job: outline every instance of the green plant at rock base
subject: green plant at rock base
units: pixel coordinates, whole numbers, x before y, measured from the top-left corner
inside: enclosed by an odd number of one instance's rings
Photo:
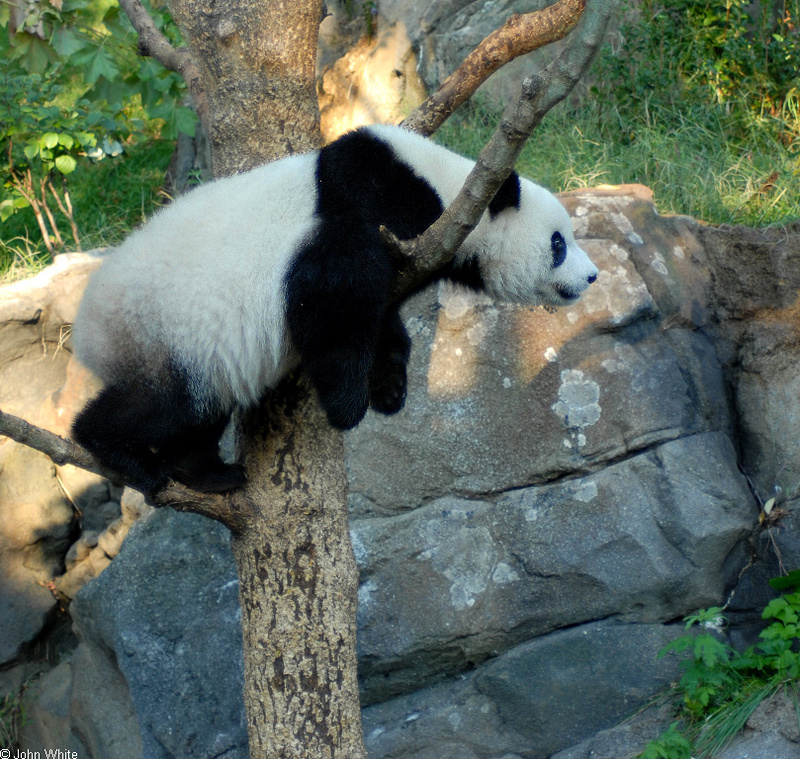
[[[722,641],[711,632],[691,633],[677,638],[662,649],[659,658],[671,652],[691,655],[680,664],[684,672],[674,691],[681,699],[681,733],[674,724],[660,739],[650,742],[640,757],[644,759],[687,759],[691,756],[710,758],[724,750],[742,729],[758,705],[783,688],[788,689],[797,705],[800,676],[800,569],[784,577],[770,580],[771,587],[786,592],[766,605],[761,618],[772,622],[759,634],[759,642],[740,653]],[[686,618],[687,631],[697,626],[716,628],[724,621],[721,608],[712,608]],[[692,748],[690,754],[684,754],[677,738],[680,733]]]
[[[22,704],[22,698],[20,694],[14,693],[8,693],[0,699],[0,747],[7,749],[15,748],[17,744],[18,732],[24,718]]]
[[[679,731],[677,722],[670,724],[670,726],[661,737],[650,742],[643,753],[639,755],[641,759],[692,759],[691,746],[689,742]]]

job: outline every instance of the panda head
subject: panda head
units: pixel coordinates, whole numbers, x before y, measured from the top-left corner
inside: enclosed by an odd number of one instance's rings
[[[558,199],[549,192],[527,180],[512,175],[504,186],[477,230],[477,247],[465,253],[478,259],[485,290],[494,298],[507,302],[530,306],[540,305],[559,306],[574,302],[597,277],[598,271],[587,255],[576,243],[569,215]]]

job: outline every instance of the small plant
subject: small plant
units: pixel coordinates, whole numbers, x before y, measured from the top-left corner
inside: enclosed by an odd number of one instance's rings
[[[14,71],[7,60],[0,71],[3,86],[0,95],[0,149],[4,159],[0,165],[4,180],[0,203],[0,221],[4,221],[21,209],[29,206],[32,210],[49,254],[63,247],[64,242],[56,216],[59,211],[68,221],[76,247],[81,248],[71,199],[67,186],[67,176],[76,170],[80,156],[97,158],[121,152],[121,145],[108,137],[116,123],[96,106],[83,99],[67,107],[55,104],[62,88],[51,78]],[[106,137],[99,145],[99,136]]]
[[[23,720],[22,698],[20,694],[11,692],[0,698],[0,747],[8,749],[17,747],[18,732]]]
[[[684,673],[674,690],[681,698],[682,736],[675,723],[656,741],[650,741],[640,759],[681,759],[693,756],[709,759],[724,750],[742,729],[759,704],[783,688],[790,689],[796,698],[800,676],[800,570],[769,582],[775,590],[787,591],[767,605],[762,614],[762,619],[772,621],[759,635],[760,641],[741,653],[720,640],[710,629],[719,629],[724,621],[721,608],[715,607],[686,618],[687,631],[699,625],[706,632],[686,634],[667,644],[659,654],[659,659],[671,652],[691,654],[681,665]],[[683,749],[677,737],[683,737],[694,753],[675,753]]]
[[[661,737],[650,742],[644,751],[640,755],[640,759],[692,759],[691,748],[691,743],[678,731],[678,723],[674,721]]]
[[[153,60],[136,55],[136,33],[116,2],[101,0],[73,0],[69,3],[33,0],[23,3],[0,3],[0,124],[0,219],[3,239],[27,238],[50,255],[67,245],[62,228],[68,229],[78,250],[86,226],[80,222],[90,216],[91,233],[100,230],[94,219],[117,211],[95,201],[99,197],[108,200],[107,187],[82,193],[91,197],[93,208],[81,208],[74,184],[86,184],[89,177],[104,174],[94,170],[97,160],[127,152],[145,140],[173,140],[179,132],[194,133],[195,117],[191,109],[182,104],[186,88],[179,74],[166,70]],[[155,25],[172,42],[179,45],[180,33],[164,6],[151,10]],[[7,268],[8,246],[0,255],[0,272]]]

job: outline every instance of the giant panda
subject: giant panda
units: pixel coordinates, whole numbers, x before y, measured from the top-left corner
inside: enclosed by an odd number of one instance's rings
[[[225,492],[246,482],[242,466],[223,463],[218,454],[218,441],[235,406],[252,407],[299,362],[310,378],[331,425],[344,431],[358,425],[369,407],[385,414],[397,413],[404,404],[410,342],[396,306],[386,303],[398,266],[378,235],[381,224],[405,240],[421,234],[454,198],[475,164],[425,138],[397,127],[375,126],[354,130],[318,151],[279,160],[254,170],[201,186],[161,211],[106,258],[89,282],[73,327],[72,340],[78,358],[104,385],[73,422],[73,438],[128,483],[152,496],[172,478],[202,492]],[[595,279],[598,271],[575,241],[570,220],[559,200],[539,186],[512,174],[497,193],[483,217],[452,261],[438,274],[503,301],[528,306],[572,303]]]

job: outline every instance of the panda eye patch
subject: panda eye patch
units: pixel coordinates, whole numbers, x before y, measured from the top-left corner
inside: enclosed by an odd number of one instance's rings
[[[551,240],[551,245],[553,260],[553,268],[559,267],[565,260],[567,252],[566,242],[560,232],[557,231],[553,233]]]

